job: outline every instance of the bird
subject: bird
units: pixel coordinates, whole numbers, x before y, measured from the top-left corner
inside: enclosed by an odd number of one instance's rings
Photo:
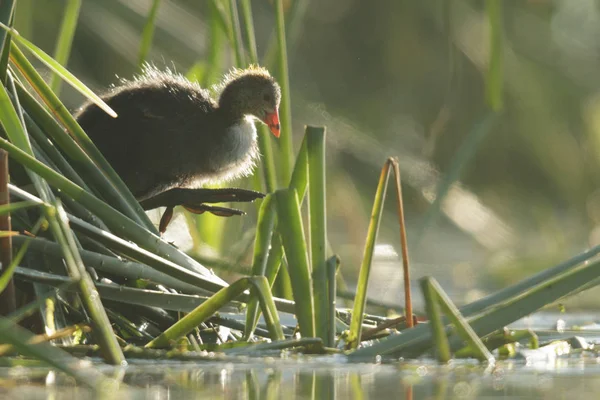
[[[223,183],[251,174],[259,159],[255,122],[265,123],[276,138],[280,137],[279,106],[281,99],[281,88],[265,68],[253,66],[243,69],[234,69],[225,75],[220,84],[214,86],[212,92],[217,94],[215,101],[210,91],[167,68],[163,70],[147,64],[139,75],[130,80],[123,79],[100,98],[119,115],[114,119],[92,102],[84,103],[74,114],[77,121],[106,159],[119,175],[145,210],[163,206],[167,207],[159,225],[159,231],[163,234],[173,214],[173,206],[182,205],[191,212],[200,213],[207,211],[224,216],[242,213],[237,210],[204,204],[228,201],[252,201],[265,195],[259,192],[239,189],[211,189],[202,187],[208,184]]]

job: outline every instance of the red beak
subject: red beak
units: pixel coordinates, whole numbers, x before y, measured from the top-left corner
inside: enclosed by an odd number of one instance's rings
[[[280,135],[280,124],[277,110],[274,111],[274,112],[266,114],[265,118],[263,121],[269,128],[273,134],[277,139]]]

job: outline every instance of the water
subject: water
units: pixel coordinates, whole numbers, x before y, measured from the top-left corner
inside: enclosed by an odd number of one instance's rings
[[[456,360],[448,365],[440,365],[431,359],[411,360],[390,360],[383,363],[350,363],[342,356],[306,356],[283,352],[281,357],[244,358],[239,356],[234,362],[219,360],[189,362],[133,360],[125,367],[113,367],[102,364],[99,360],[91,360],[97,369],[116,383],[115,387],[108,386],[98,393],[76,383],[72,377],[44,367],[0,367],[0,400],[37,399],[85,399],[94,397],[110,399],[286,399],[484,399],[596,399],[600,390],[600,360],[597,349],[564,351],[565,346],[556,346],[557,352],[549,345],[540,350],[528,350],[518,353],[514,359],[499,361],[493,366],[482,365],[473,360]],[[514,328],[534,328],[539,334],[541,344],[578,335],[591,344],[600,343],[600,331],[597,326],[589,323],[598,319],[596,314],[571,314],[541,313],[516,322]],[[575,330],[560,332],[554,328],[559,317],[564,322],[560,324]]]
[[[489,371],[475,363],[463,362],[448,366],[439,366],[430,362],[399,362],[387,364],[346,364],[327,358],[317,357],[312,359],[264,361],[234,364],[226,363],[210,363],[136,362],[124,368],[101,367],[104,373],[122,382],[118,391],[107,391],[99,397],[125,399],[308,399],[315,390],[315,399],[410,399],[480,399],[595,399],[600,389],[600,361],[595,357],[581,357],[558,359],[551,363],[529,363],[523,360],[501,362]],[[76,385],[73,379],[65,375],[38,368],[19,368],[11,370],[3,367],[0,371],[0,399],[84,399],[94,397],[90,390]]]

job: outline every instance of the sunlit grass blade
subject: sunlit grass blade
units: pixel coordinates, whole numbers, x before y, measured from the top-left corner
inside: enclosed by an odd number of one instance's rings
[[[254,286],[259,297],[261,306],[265,319],[273,340],[281,340],[284,338],[276,309],[265,277],[250,277],[248,278],[242,278],[216,293],[205,302],[193,311],[188,314],[157,337],[146,345],[147,348],[156,348],[165,347],[185,335],[228,303],[252,286]]]
[[[34,335],[7,319],[0,317],[0,340],[5,343],[10,343],[22,354],[34,357],[63,372],[75,378],[78,382],[91,388],[102,389],[105,394],[109,395],[113,391],[118,390],[118,383],[106,377],[99,372],[93,367],[87,366],[76,358],[48,343],[42,343],[32,346],[27,343]]]
[[[0,33],[0,81],[5,84],[6,80],[6,75],[9,56],[11,38],[4,29]],[[14,15],[16,0],[7,0],[0,3],[0,22],[6,25],[11,25],[11,21]]]
[[[76,159],[85,163],[86,172],[99,167],[102,172],[96,171],[97,180],[101,185],[100,189],[112,200],[112,204],[131,219],[152,232],[157,233],[156,229],[150,221],[144,211],[128,188],[90,139],[57,96],[50,89],[41,76],[16,46],[11,46],[11,60],[50,109],[57,118],[71,134],[71,141],[75,140],[94,162],[90,161],[78,154]],[[35,110],[37,101],[24,93],[26,91],[22,87],[18,95],[24,97],[26,109],[30,112],[35,112],[43,119],[46,115],[41,110]],[[45,130],[47,125],[52,125],[51,119],[45,118],[46,123],[40,124]],[[55,136],[62,136],[54,130]],[[64,145],[66,140],[60,142]]]
[[[309,181],[309,197],[310,247],[311,263],[312,269],[315,318],[315,330],[316,336],[321,338],[324,342],[328,342],[329,308],[329,296],[326,261],[327,239],[326,200],[325,159],[325,128],[308,126],[306,130],[307,142],[307,154]]]
[[[485,0],[486,12],[490,30],[489,33],[490,37],[489,46],[489,61],[486,79],[486,99],[488,104],[493,111],[498,112],[502,110],[503,106],[503,54],[504,50],[503,46],[502,7],[503,7],[502,0]]]
[[[66,66],[68,61],[74,36],[78,21],[79,13],[81,5],[81,0],[68,0],[65,9],[58,37],[54,54],[54,60],[61,65]],[[49,85],[57,96],[60,92],[60,88],[62,81],[61,77],[57,74],[53,74]]]
[[[280,138],[280,148],[282,152],[278,166],[280,182],[287,182],[291,175],[291,171],[293,156],[293,138],[291,108],[291,100],[287,54],[285,23],[283,0],[275,0],[278,46],[278,80],[281,87],[282,98],[281,99],[280,112],[281,130],[282,134]]]
[[[116,112],[106,104],[103,100],[87,87],[65,68],[59,64],[59,63],[28,40],[19,35],[17,31],[9,27],[4,24],[0,23],[0,27],[8,32],[11,36],[13,41],[25,47],[39,60],[70,85],[112,117],[117,117]],[[11,53],[13,47],[11,45]]]
[[[259,212],[255,237],[253,259],[251,275],[256,276],[265,276],[270,246],[275,224],[275,206],[272,195],[267,195],[262,202]],[[246,312],[246,322],[244,334],[244,339],[250,339],[259,317],[259,310],[258,297],[249,302]],[[255,289],[250,289],[251,296],[256,296]]]
[[[161,0],[153,0],[142,32],[140,45],[138,55],[138,69],[142,69],[145,62],[152,46],[152,44],[158,10],[160,6]]]
[[[372,265],[372,260],[383,209],[383,205],[387,188],[390,165],[389,159],[384,165],[381,172],[374,200],[373,205],[362,262],[361,264],[352,314],[352,318],[348,338],[348,347],[352,349],[357,348],[361,340],[362,323],[364,318],[364,313],[366,302],[369,277]]]
[[[314,309],[313,288],[311,272],[300,211],[300,207],[296,189],[283,189],[275,192],[278,221],[282,222],[277,226],[281,237],[289,267],[288,272],[290,276],[294,298],[296,305],[296,316],[298,320],[300,332],[303,337],[311,337],[315,336],[314,323]]]

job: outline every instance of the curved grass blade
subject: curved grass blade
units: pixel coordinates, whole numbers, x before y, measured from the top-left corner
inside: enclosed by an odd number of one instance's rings
[[[283,189],[275,192],[278,220],[286,223],[280,223],[278,228],[282,241],[289,267],[288,272],[290,276],[294,298],[296,305],[296,315],[298,320],[300,332],[303,337],[315,337],[314,320],[314,306],[312,276],[307,251],[299,204],[296,189]]]
[[[156,19],[158,14],[158,10],[160,6],[161,0],[153,0],[147,19],[142,32],[140,46],[138,54],[138,69],[142,70],[143,66],[146,61],[148,55],[152,45],[153,38],[155,27]]]
[[[68,61],[77,24],[81,5],[81,0],[68,0],[65,8],[54,55],[54,60],[61,65],[66,66]],[[50,87],[57,95],[60,93],[61,79],[57,74],[53,74],[50,83]]]
[[[12,28],[0,22],[0,27],[10,34],[15,43],[19,43],[29,50],[35,57],[43,63],[62,79],[68,83],[88,99],[102,109],[109,115],[115,119],[117,116],[116,112],[106,104],[103,100],[87,87],[65,68],[51,57],[25,38],[18,34],[18,32]],[[15,47],[14,44],[11,48],[11,53],[13,47]]]
[[[255,287],[258,293],[265,319],[273,340],[284,340],[283,333],[277,312],[271,296],[267,281],[265,277],[250,277],[248,278],[242,278],[216,293],[205,302],[169,328],[159,336],[147,344],[145,348],[155,348],[166,347],[172,342],[184,336],[216,312],[222,307],[237,297],[251,286]]]
[[[308,172],[309,176],[309,195],[310,249],[313,283],[315,319],[315,330],[316,336],[321,338],[324,343],[328,343],[329,317],[329,296],[326,259],[327,241],[326,198],[325,167],[325,127],[306,126]]]

